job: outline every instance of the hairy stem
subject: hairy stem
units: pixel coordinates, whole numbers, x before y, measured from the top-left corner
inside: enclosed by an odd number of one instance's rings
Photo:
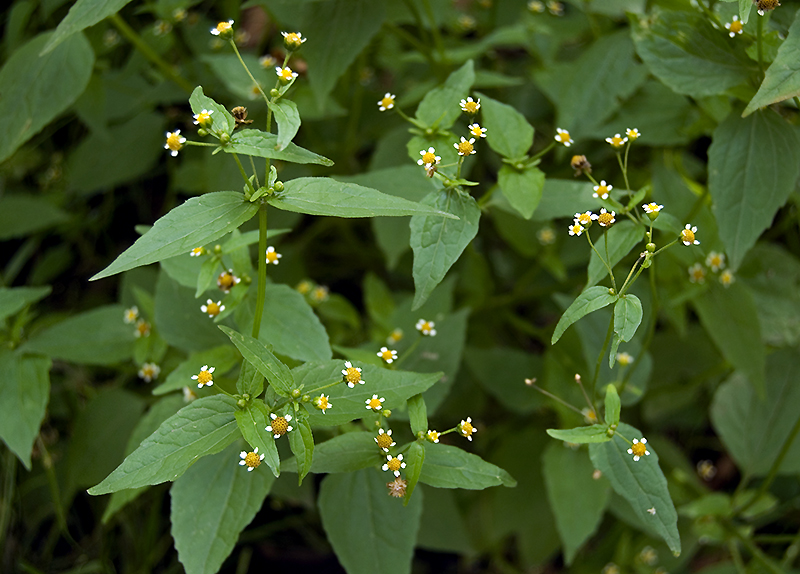
[[[261,324],[265,301],[266,278],[267,220],[267,204],[262,202],[259,208],[259,235],[258,270],[257,302],[252,334],[253,338],[258,338],[260,331]]]

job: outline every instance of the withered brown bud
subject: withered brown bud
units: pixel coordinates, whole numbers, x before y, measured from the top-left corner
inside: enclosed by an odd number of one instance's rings
[[[231,112],[235,120],[237,126],[249,124],[253,123],[253,120],[246,120],[248,113],[247,108],[243,106],[237,106],[232,109]]]
[[[577,177],[584,173],[589,174],[592,172],[591,164],[590,164],[585,155],[574,155],[571,160],[571,166],[575,171],[574,175]]]

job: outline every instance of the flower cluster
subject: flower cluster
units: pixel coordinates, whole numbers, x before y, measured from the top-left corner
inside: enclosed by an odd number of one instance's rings
[[[697,262],[688,268],[689,279],[691,283],[703,284],[709,271],[713,273],[719,273],[718,281],[727,288],[735,281],[735,277],[733,273],[730,269],[726,269],[725,254],[714,251],[710,251],[705,260],[705,266],[702,262]]]

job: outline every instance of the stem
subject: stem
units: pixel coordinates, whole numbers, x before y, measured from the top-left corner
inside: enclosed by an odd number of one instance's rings
[[[576,376],[576,382],[579,386],[586,401],[589,407],[594,414],[596,421],[599,422],[599,416],[592,401],[590,399],[585,389],[579,376]]]
[[[764,18],[760,16],[757,20],[757,50],[758,66],[762,73],[764,73],[763,56],[763,44],[762,40],[763,34],[763,24]]]
[[[574,411],[579,414],[580,414],[583,418],[584,414],[581,410],[557,396],[539,387],[535,383],[530,386],[544,395],[556,401],[566,407]]]
[[[596,386],[599,375],[605,354],[612,337],[614,324],[614,316],[612,312],[611,318],[605,339],[597,360],[592,382],[592,391],[591,396],[593,399],[596,395]]]
[[[422,340],[425,335],[419,335],[413,344],[405,351],[403,353],[394,363],[394,368],[399,368],[399,365],[416,350]]]
[[[632,285],[644,269],[641,265],[641,263],[645,258],[647,256],[640,255],[639,259],[635,262],[630,271],[624,283],[620,290],[619,294],[620,296],[624,294],[629,284]],[[631,277],[635,270],[637,270],[636,274],[631,281]]]
[[[436,62],[432,57],[429,50],[425,46],[423,43],[411,34],[393,23],[387,23],[383,25],[400,38],[404,40],[415,49],[424,57],[427,59],[431,68],[435,67]]]
[[[627,171],[626,167],[623,163],[622,157],[618,151],[615,153],[622,172],[626,190],[631,191],[630,188],[627,176]]]
[[[547,146],[542,150],[533,156],[532,155],[531,161],[538,159],[542,157],[551,150],[557,145],[555,141],[553,141]]]
[[[614,290],[616,293],[616,285],[615,280],[612,269],[606,261],[600,254],[591,240],[588,230],[586,230],[587,239],[591,247],[595,253],[604,265],[606,268],[611,279]]]
[[[36,439],[39,450],[42,455],[42,464],[46,472],[51,496],[56,516],[57,523],[62,534],[74,548],[80,549],[80,547],[70,534],[68,529],[65,512],[62,504],[58,482],[53,466],[53,461],[40,435]]]
[[[259,83],[256,80],[243,60],[233,39],[229,39],[229,43],[233,49],[236,56],[239,61],[245,70],[247,74],[260,93],[264,99],[265,103],[269,104],[269,98],[263,90]]]
[[[255,180],[256,186],[260,187],[259,179],[257,173],[257,172],[253,158],[253,156],[248,156],[251,166]],[[268,174],[265,174],[265,177],[268,177]]]
[[[259,208],[259,240],[258,263],[258,279],[257,302],[252,334],[253,338],[258,338],[259,336],[265,301],[266,276],[267,220],[267,204],[262,202]]]
[[[621,396],[630,380],[630,379],[649,348],[652,342],[658,317],[658,299],[657,294],[655,272],[652,266],[649,275],[649,281],[651,293],[651,307],[652,311],[650,324],[648,326],[648,330],[638,355],[631,366],[626,372],[618,391]]]
[[[11,450],[7,450],[5,454],[3,481],[3,495],[0,501],[0,547],[5,547],[4,544],[6,533],[11,516],[12,500],[14,496],[16,481],[17,458]]]
[[[254,189],[252,184],[247,176],[242,164],[236,153],[230,154],[233,156],[239,169],[242,176],[247,186],[250,190],[250,193],[253,194],[255,193],[255,189]]]
[[[159,68],[165,75],[168,78],[188,93],[192,93],[193,87],[188,81],[181,76],[154,51],[122,18],[119,14],[114,14],[108,17],[111,22],[128,41],[147,59]]]
[[[457,167],[456,179],[460,179],[461,175],[461,170],[462,166],[465,156],[459,156]]]

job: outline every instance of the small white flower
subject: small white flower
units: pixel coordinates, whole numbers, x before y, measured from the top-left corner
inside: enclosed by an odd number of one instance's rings
[[[632,128],[627,128],[626,130],[626,134],[628,138],[632,141],[633,141],[641,137],[641,133],[636,128],[630,129]]]
[[[653,202],[646,204],[642,205],[642,208],[647,214],[660,212],[664,206]]]
[[[742,24],[737,15],[732,16],[732,22],[725,23],[725,28],[729,31],[729,35],[732,39],[738,34],[743,34],[743,28]],[[760,11],[758,11],[760,15],[764,14]]]
[[[374,439],[379,448],[385,452],[388,452],[390,447],[395,446],[396,442],[391,438],[392,430],[389,430],[388,432],[381,428],[379,429],[378,434]]]
[[[198,388],[202,388],[205,386],[213,386],[213,378],[212,374],[215,370],[215,367],[209,367],[208,365],[204,365],[201,370],[200,373],[191,377],[194,380],[198,382]]]
[[[697,231],[697,227],[690,224],[686,224],[685,228],[681,232],[680,239],[685,246],[695,245],[699,245],[701,243],[694,237]]]
[[[457,151],[459,156],[463,156],[472,155],[476,153],[473,145],[476,141],[475,138],[471,138],[468,140],[462,136],[460,142],[452,144]]]
[[[239,466],[247,466],[248,473],[259,466],[265,457],[264,453],[260,455],[258,453],[258,447],[255,447],[253,451],[249,453],[245,451],[240,452],[240,459]]]
[[[570,236],[580,236],[585,229],[583,226],[578,223],[574,223],[568,227],[569,232]]]
[[[381,347],[380,351],[377,354],[377,356],[384,360],[387,364],[391,364],[395,360],[397,359],[397,350],[391,350],[386,347]]]
[[[593,196],[595,198],[599,198],[604,200],[608,199],[610,190],[613,190],[613,185],[607,184],[605,180],[601,180],[600,184],[596,186],[592,186],[594,191]]]
[[[558,142],[563,144],[566,147],[570,147],[572,143],[574,143],[570,136],[569,132],[560,128],[557,128],[557,133],[554,139]]]
[[[279,263],[279,259],[283,257],[281,254],[276,252],[275,248],[273,246],[269,246],[266,251],[266,260],[267,264],[271,264],[278,265]]]
[[[349,388],[354,388],[355,384],[365,384],[365,381],[361,377],[362,368],[354,367],[350,361],[345,361],[345,368],[341,371]]]
[[[293,430],[292,426],[288,424],[292,419],[292,415],[288,414],[281,416],[276,415],[275,413],[271,413],[270,416],[272,423],[265,428],[266,431],[273,433],[274,439],[278,439],[283,435]]]
[[[373,394],[372,398],[365,401],[367,410],[371,410],[376,412],[382,409],[382,404],[385,400],[384,396],[379,398],[377,394]]]
[[[435,336],[437,332],[434,327],[435,327],[435,323],[432,321],[427,321],[424,319],[419,319],[415,326],[417,330],[421,332],[422,335],[431,336]]]
[[[215,27],[210,30],[211,34],[217,36],[230,34],[232,31],[232,27],[234,22],[235,21],[231,19],[226,22],[219,22],[216,27]]]
[[[392,109],[394,108],[396,96],[387,91],[382,99],[377,102],[381,112]]]
[[[403,460],[403,455],[398,453],[397,457],[392,457],[391,455],[387,455],[387,463],[383,463],[382,470],[387,471],[392,471],[396,477],[400,477],[400,470],[405,468],[406,464]]]
[[[642,438],[641,440],[634,438],[632,442],[633,443],[632,447],[627,450],[628,454],[633,455],[633,460],[638,461],[642,456],[646,456],[650,455],[650,453],[645,446],[647,442],[646,438]]]
[[[487,129],[481,126],[477,123],[470,124],[468,127],[471,135],[477,138],[485,138]]]
[[[427,151],[423,150],[419,152],[422,157],[417,161],[418,165],[423,166],[427,169],[440,163],[441,157],[436,155],[436,151],[434,147],[429,147]]]
[[[655,507],[650,507],[652,508],[647,509],[647,512],[652,515],[654,515],[656,514],[656,510]]]
[[[472,97],[469,97],[460,101],[460,106],[462,111],[469,114],[475,114],[480,108],[480,99],[474,101]]]
[[[288,67],[283,67],[278,66],[276,69],[276,74],[281,81],[287,83],[291,81],[297,77],[298,73],[294,72]]]
[[[171,156],[176,157],[186,141],[186,138],[180,135],[180,129],[178,129],[173,132],[166,132],[166,141],[164,147],[164,149],[170,150]]]
[[[150,383],[153,379],[157,379],[160,373],[160,368],[157,364],[153,363],[144,363],[138,372],[138,376],[146,382]]]
[[[129,324],[133,323],[138,319],[139,315],[138,306],[133,306],[130,308],[125,310],[123,318],[124,323]]]

